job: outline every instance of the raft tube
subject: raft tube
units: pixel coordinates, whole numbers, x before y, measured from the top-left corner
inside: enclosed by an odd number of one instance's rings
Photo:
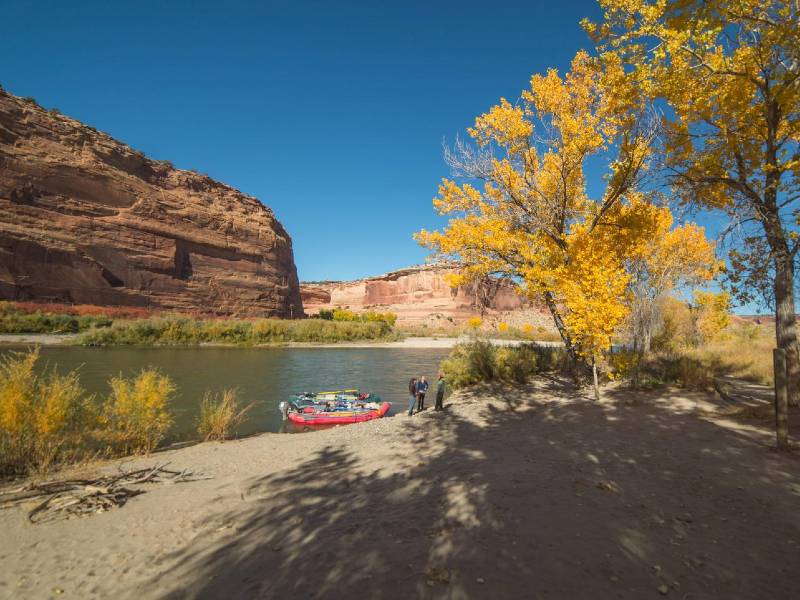
[[[383,402],[379,408],[371,410],[321,412],[305,413],[301,413],[290,411],[287,416],[291,422],[301,425],[324,425],[347,424],[367,421],[383,417],[388,411],[390,407],[390,402]]]

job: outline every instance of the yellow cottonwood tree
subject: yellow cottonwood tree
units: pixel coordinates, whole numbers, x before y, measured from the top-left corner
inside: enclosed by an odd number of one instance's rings
[[[730,308],[731,310],[730,295],[725,291],[720,292],[696,291],[694,295],[694,301],[697,314],[696,326],[697,331],[704,341],[712,341],[720,337],[723,332],[731,323]]]
[[[629,262],[629,270],[631,274],[628,329],[634,348],[640,358],[649,351],[652,337],[662,323],[663,298],[678,287],[693,287],[709,280],[718,273],[722,265],[715,258],[715,246],[707,240],[703,228],[691,223],[675,228],[671,211],[660,211],[649,245],[640,256]]]
[[[732,289],[742,301],[759,291],[776,312],[776,345],[790,353],[790,403],[800,403],[800,363],[797,359],[798,337],[795,318],[796,271],[800,244],[800,12],[798,0],[599,0],[605,16],[600,24],[584,21],[584,25],[600,44],[601,52],[615,51],[642,90],[670,106],[664,121],[666,163],[673,189],[685,202],[726,213],[738,241],[730,257]]]
[[[650,154],[655,131],[635,82],[628,80],[616,55],[593,57],[579,51],[563,78],[553,69],[545,75],[535,75],[516,105],[504,100],[479,117],[468,131],[475,144],[458,141],[454,150],[446,151],[446,158],[462,182],[444,179],[433,202],[437,212],[454,216],[443,231],[420,231],[415,238],[441,257],[459,261],[463,268],[455,284],[474,278],[500,274],[514,278],[528,295],[543,297],[572,360],[594,361],[598,354],[609,347],[613,333],[627,314],[626,299],[632,261],[644,257],[667,209],[657,207],[636,191]],[[592,158],[606,161],[605,189],[597,199],[587,193],[584,166]]]

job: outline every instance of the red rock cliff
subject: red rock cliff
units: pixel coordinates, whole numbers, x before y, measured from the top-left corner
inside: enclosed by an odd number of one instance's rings
[[[355,281],[339,282],[334,281],[301,283],[301,290],[305,311],[315,313],[322,308],[346,307],[358,311],[369,309],[394,312],[401,323],[420,323],[429,321],[432,316],[444,317],[453,320],[463,320],[481,312],[498,313],[524,311],[540,314],[542,310],[532,306],[516,293],[515,288],[510,281],[494,280],[452,289],[444,278],[451,269],[435,265],[425,265],[404,269],[383,275]]]
[[[71,118],[47,111],[30,101],[0,91],[0,298],[136,306],[221,314],[292,316],[303,315],[291,239],[271,211],[256,199],[198,173],[175,169],[167,162],[152,161],[130,147]]]

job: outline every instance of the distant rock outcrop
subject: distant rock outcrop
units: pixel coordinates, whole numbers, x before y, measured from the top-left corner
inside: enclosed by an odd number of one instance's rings
[[[0,90],[0,298],[146,307],[217,314],[300,316],[302,309],[291,239],[270,210],[256,199],[203,175],[173,168],[168,162],[150,160],[130,147],[82,123]]]
[[[439,265],[424,265],[407,268],[382,275],[354,281],[301,282],[301,291],[305,312],[313,314],[324,308],[346,307],[358,311],[370,309],[397,313],[399,322],[407,324],[427,323],[438,318],[453,321],[462,321],[477,314],[487,313],[491,315],[524,311],[536,317],[544,313],[519,295],[510,280],[490,279],[453,289],[446,280],[446,274],[453,272],[452,268]],[[537,325],[541,319],[533,318]]]

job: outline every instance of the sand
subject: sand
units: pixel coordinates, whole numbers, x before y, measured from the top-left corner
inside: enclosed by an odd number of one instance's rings
[[[350,598],[800,598],[800,458],[773,452],[769,423],[731,420],[709,395],[672,390],[644,393],[608,389],[601,404],[575,394],[559,380],[545,380],[523,387],[478,388],[453,395],[445,413],[426,412],[302,435],[267,434],[233,442],[200,444],[122,463],[127,467],[170,461],[173,468],[202,469],[213,480],[153,487],[121,508],[88,517],[35,525],[28,523],[22,507],[0,511],[0,597],[5,598]]]
[[[62,345],[71,343],[77,338],[79,334],[0,334],[0,345],[7,344],[15,345],[20,344],[53,345]]]

